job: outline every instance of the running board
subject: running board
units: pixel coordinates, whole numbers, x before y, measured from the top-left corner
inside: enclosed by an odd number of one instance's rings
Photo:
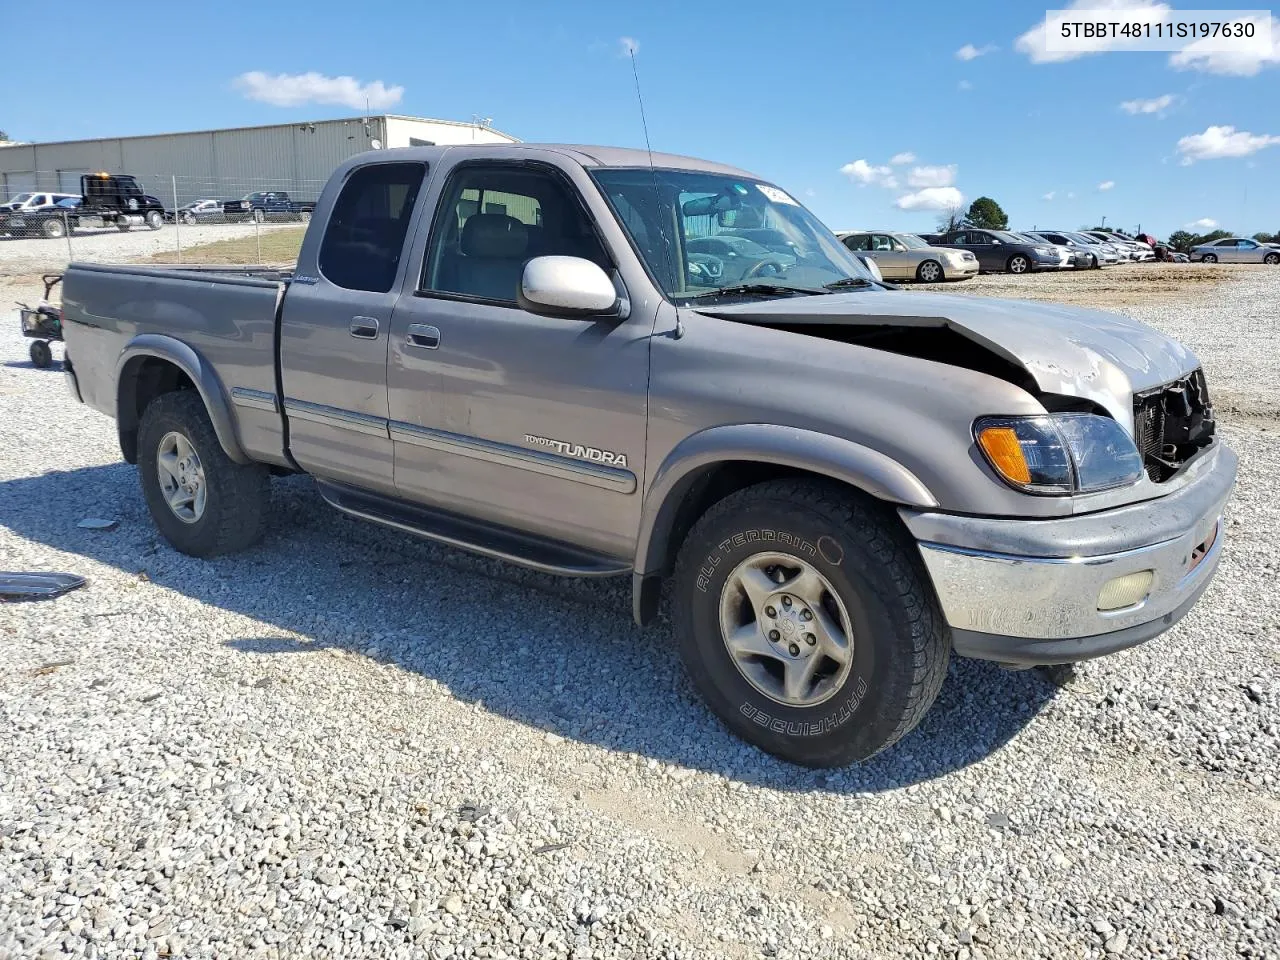
[[[612,576],[630,573],[633,567],[622,561],[533,534],[516,531],[480,520],[460,516],[430,507],[331,481],[317,479],[316,484],[323,499],[340,512],[482,555],[507,561],[544,572],[560,575],[594,577]]]

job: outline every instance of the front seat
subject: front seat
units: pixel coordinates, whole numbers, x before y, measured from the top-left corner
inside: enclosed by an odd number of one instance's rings
[[[513,217],[503,214],[472,214],[463,227],[460,240],[460,256],[456,262],[456,292],[489,299],[512,301],[516,300],[524,264],[528,257],[529,236],[525,224]]]

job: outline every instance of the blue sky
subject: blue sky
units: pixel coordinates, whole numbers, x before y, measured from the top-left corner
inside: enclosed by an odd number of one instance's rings
[[[1075,227],[1099,221],[1163,234],[1201,220],[1238,232],[1280,231],[1280,52],[1257,57],[1173,57],[1168,53],[1115,51],[1046,62],[1028,32],[1043,22],[1044,8],[1022,2],[937,3],[739,2],[730,4],[557,2],[361,3],[285,0],[268,3],[177,4],[147,0],[110,8],[72,1],[58,4],[57,69],[41,69],[36,41],[27,56],[0,58],[0,127],[21,140],[57,140],[316,119],[364,112],[338,103],[303,102],[281,107],[245,96],[334,96],[369,83],[387,112],[465,120],[478,113],[521,139],[635,145],[644,143],[623,37],[634,41],[654,148],[732,162],[786,187],[835,229],[880,226],[931,230],[939,203],[987,194],[1002,203],[1015,227]],[[9,37],[36,35],[51,24],[38,5],[18,4],[5,17]],[[319,73],[321,80],[237,84],[236,78],[253,71],[276,76]],[[1159,8],[1148,0],[1104,0],[1127,10]],[[105,34],[84,27],[106,12],[114,24]],[[1241,7],[1197,0],[1196,9]],[[325,79],[354,77],[345,87]]]

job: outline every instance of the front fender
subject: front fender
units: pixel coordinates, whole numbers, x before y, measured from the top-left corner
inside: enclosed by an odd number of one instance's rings
[[[213,366],[189,345],[175,338],[160,334],[141,334],[131,339],[121,351],[116,368],[117,398],[117,422],[125,458],[130,462],[136,462],[138,416],[136,398],[139,374],[146,359],[159,359],[172,363],[188,377],[201,396],[217,437],[223,449],[234,462],[244,464],[252,462],[239,443],[234,418],[226,392]]]
[[[707,467],[726,462],[739,461],[780,465],[826,476],[853,486],[876,498],[897,504],[936,507],[939,501],[911,471],[893,459],[869,447],[848,440],[814,431],[770,424],[736,424],[709,428],[687,437],[676,446],[657,469],[645,499],[633,569],[642,577],[660,572],[669,549],[669,538],[679,505],[698,475]]]

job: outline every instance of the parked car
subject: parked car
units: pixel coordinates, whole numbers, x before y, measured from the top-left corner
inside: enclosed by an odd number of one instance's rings
[[[969,251],[933,246],[914,234],[887,231],[838,234],[841,240],[850,250],[864,255],[876,262],[885,279],[906,279],[928,282],[969,279],[979,273],[978,259]]]
[[[28,209],[11,215],[3,227],[4,231],[12,236],[57,238],[62,237],[72,230],[78,221],[78,211],[82,201],[79,197],[63,195],[63,199],[50,206]]]
[[[1059,260],[1058,269],[1067,269],[1088,268],[1089,264],[1088,259],[1083,257],[1078,257],[1075,251],[1069,247],[1053,243],[1033,234],[1016,231],[1006,231],[1032,245],[1038,245],[1045,244],[1057,254]]]
[[[720,271],[714,279],[727,281],[748,279],[747,272],[754,276],[765,276],[780,273],[797,261],[794,252],[779,253],[765,247],[753,240],[735,234],[725,233],[715,235],[689,238],[685,244],[691,254],[705,255],[695,260],[703,270],[715,270],[718,263]]]
[[[315,208],[314,202],[299,202],[292,200],[287,192],[282,191],[253,192],[238,200],[227,201],[223,204],[224,214],[228,220],[263,222],[270,219],[293,219],[308,223]]]
[[[0,204],[0,210],[12,212],[51,206],[64,199],[76,197],[76,194],[43,192],[26,192],[17,195],[7,202]]]
[[[1280,264],[1280,249],[1248,238],[1230,237],[1191,247],[1190,255],[1192,259],[1207,263],[1221,262],[1230,263],[1255,263]]]
[[[1129,260],[1135,262],[1147,260],[1153,260],[1155,256],[1153,248],[1149,245],[1128,237],[1106,231],[1085,230],[1080,232],[1111,244]]]
[[[944,234],[936,245],[968,250],[977,258],[981,270],[985,272],[1005,272],[1021,274],[1036,270],[1059,269],[1063,262],[1062,256],[1049,244],[1033,242],[1006,231],[966,228]]]
[[[175,214],[169,215],[167,219],[177,219],[186,224],[195,224],[203,222],[225,222],[226,218],[224,211],[223,202],[215,199],[199,199],[179,207]]]
[[[1074,661],[1134,646],[1164,632],[1194,605],[1218,565],[1238,458],[1217,436],[1205,377],[1194,354],[1164,334],[1122,315],[1065,306],[902,291],[872,280],[845,246],[788,193],[742,170],[698,160],[609,147],[504,144],[387,149],[351,157],[336,169],[290,273],[235,266],[205,271],[73,262],[64,277],[65,370],[71,394],[110,415],[157,529],[180,552],[205,557],[247,547],[263,532],[272,474],[308,472],[326,501],[353,516],[552,573],[630,577],[635,620],[652,621],[669,578],[675,639],[694,683],[724,723],[751,743],[796,763],[827,767],[871,756],[915,727],[942,685],[951,652],[1017,665]],[[746,211],[788,239],[796,261],[767,277],[689,271],[687,240]],[[478,211],[477,194],[509,212]],[[993,236],[1005,255],[1024,245]]]
[[[68,198],[75,198],[74,194],[43,192],[24,192],[15,196],[10,200],[0,204],[0,234],[18,236],[31,235],[22,214],[51,207]],[[9,223],[15,217],[19,218],[16,224]]]
[[[1073,254],[1073,264],[1078,267],[1100,268],[1106,265],[1112,265],[1119,262],[1120,258],[1114,247],[1072,232],[1036,230],[1029,232],[1029,235],[1071,250]]]

